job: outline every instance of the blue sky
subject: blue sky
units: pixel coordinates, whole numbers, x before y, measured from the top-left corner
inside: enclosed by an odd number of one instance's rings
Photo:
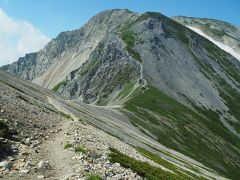
[[[27,53],[38,51],[53,38],[57,36],[61,31],[72,30],[80,27],[88,21],[93,16],[99,12],[108,9],[115,9],[126,8],[136,12],[142,13],[148,11],[152,11],[159,12],[165,15],[170,16],[182,15],[187,16],[212,18],[226,21],[231,23],[240,27],[240,0],[0,0],[0,66],[17,61],[18,58],[23,56]]]
[[[86,23],[88,19],[97,13],[105,9],[120,8],[126,8],[138,12],[153,11],[160,12],[168,16],[183,15],[197,17],[206,17],[213,18],[230,22],[240,27],[240,0],[0,0],[0,7],[10,16],[16,18],[25,20],[31,23],[42,31],[46,35],[51,38],[55,37],[60,32],[77,28]]]

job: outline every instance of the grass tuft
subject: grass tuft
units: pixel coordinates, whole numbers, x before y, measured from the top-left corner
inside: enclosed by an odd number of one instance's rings
[[[101,176],[97,174],[86,174],[87,178],[87,180],[102,180]]]
[[[73,144],[68,143],[64,145],[64,149],[68,149],[74,146],[73,145]]]
[[[80,152],[86,154],[86,149],[82,146],[78,146],[74,148],[75,152]]]
[[[160,168],[152,166],[149,164],[148,163],[136,160],[128,156],[121,153],[117,150],[113,148],[110,148],[111,152],[109,155],[110,161],[110,162],[115,163],[119,163],[122,167],[129,168],[134,172],[135,172],[140,176],[149,180],[161,180],[165,179],[172,180],[178,180],[185,179],[180,176],[176,174],[170,173],[172,172],[165,171]]]
[[[128,30],[124,31],[123,31],[121,35],[122,39],[126,44],[126,46],[127,44],[126,49],[128,52],[132,57],[140,62],[142,62],[142,60],[140,54],[136,51],[134,50],[135,40],[135,34],[132,32]]]
[[[190,177],[183,173],[179,170],[178,169],[175,165],[165,160],[158,155],[148,151],[140,147],[136,147],[137,151],[149,159],[150,159],[155,162],[161,165],[170,170],[179,175],[183,178],[187,179],[191,179]],[[193,174],[190,175],[194,176]]]

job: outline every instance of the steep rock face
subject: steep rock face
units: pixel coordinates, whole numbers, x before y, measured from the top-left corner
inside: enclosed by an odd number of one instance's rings
[[[47,88],[53,88],[57,84],[63,80],[69,73],[78,68],[87,60],[90,53],[94,50],[98,43],[103,37],[114,29],[121,26],[124,22],[132,20],[130,19],[135,19],[138,15],[127,10],[109,10],[99,14],[95,16],[85,25],[81,28],[77,30],[65,32],[60,33],[58,37],[54,39],[50,42],[39,52],[27,55],[11,65],[4,66],[3,68],[9,72],[16,74],[21,77],[28,80]]]
[[[208,55],[204,51],[203,46],[199,43],[202,39],[194,33],[177,24],[175,24],[170,20],[163,16],[156,14],[152,14],[148,13],[142,22],[134,24],[130,29],[141,42],[137,43],[136,48],[141,55],[143,62],[144,72],[148,81],[152,83],[152,84],[165,92],[169,95],[174,97],[184,103],[183,97],[187,97],[197,104],[207,107],[213,106],[214,108],[225,109],[224,105],[218,97],[218,93],[211,81],[201,72],[198,65],[194,53],[202,59],[207,59]],[[208,61],[211,61],[210,57]]]
[[[88,60],[78,69],[70,73],[70,75],[62,82],[54,87],[54,90],[65,96],[66,96],[72,99],[79,99],[85,102],[90,103],[94,102],[101,105],[108,104],[115,104],[124,99],[128,94],[120,96],[119,93],[128,87],[130,91],[134,89],[134,85],[139,83],[138,80],[140,76],[140,64],[130,56],[127,53],[124,49],[124,43],[119,37],[114,34],[109,34],[103,39],[90,55]]]
[[[215,43],[219,47],[231,54],[235,57],[240,60],[240,29],[237,27],[229,23],[222,21],[212,19],[202,18],[196,18],[181,16],[176,16],[178,17],[173,17],[174,20],[186,26]]]

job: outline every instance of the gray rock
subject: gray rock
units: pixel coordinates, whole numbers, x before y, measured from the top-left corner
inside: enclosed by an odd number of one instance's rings
[[[13,167],[13,163],[11,162],[6,161],[2,161],[1,163],[0,161],[0,166],[2,169],[9,170]]]
[[[44,160],[41,160],[37,165],[37,169],[41,172],[42,172],[46,171],[49,166],[49,162]]]
[[[14,144],[12,144],[11,147],[12,150],[15,151],[13,150],[18,150],[18,147]]]
[[[26,138],[25,140],[25,144],[28,145],[32,144],[31,143],[31,139],[30,138]]]
[[[24,174],[28,174],[31,170],[32,169],[23,169],[19,171],[21,172],[20,173]]]
[[[45,177],[45,175],[38,175],[37,178],[40,179],[44,179]]]
[[[33,165],[32,161],[27,161],[25,165],[27,167],[33,166]]]
[[[16,123],[15,121],[13,125],[17,127],[19,126],[19,122],[16,121]]]

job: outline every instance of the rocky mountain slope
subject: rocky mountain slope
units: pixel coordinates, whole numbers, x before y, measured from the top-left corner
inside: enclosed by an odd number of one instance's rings
[[[174,20],[188,27],[198,33],[204,37],[205,37],[211,41],[219,47],[232,55],[236,58],[240,60],[240,29],[237,27],[229,23],[222,21],[212,19],[202,18],[196,18],[181,16],[176,16],[178,17],[173,17]]]
[[[113,134],[130,143],[137,141],[143,142],[154,149],[162,152],[163,147],[165,151],[169,148],[181,153],[181,158],[189,157],[198,161],[222,175],[229,178],[235,179],[239,177],[240,159],[240,102],[240,62],[230,54],[226,52],[207,39],[188,28],[161,14],[149,12],[142,14],[135,13],[128,10],[111,10],[102,12],[94,17],[80,29],[62,33],[39,52],[27,55],[15,63],[2,67],[2,69],[30,81],[53,90],[67,98],[78,101],[65,101],[66,105],[53,99],[52,103],[61,110],[67,111],[67,114],[86,116],[78,111],[79,107],[84,108],[84,112],[92,111],[93,115],[88,122],[92,123],[100,128]],[[113,107],[118,107],[116,111],[108,110]],[[105,108],[96,106],[105,104]],[[100,116],[101,120],[95,118]],[[114,123],[108,121],[110,118]],[[135,134],[130,136],[129,132]],[[164,146],[159,146],[160,142]]]
[[[143,133],[131,124],[128,118],[115,109],[107,107],[97,107],[75,103],[57,96],[52,92],[17,78],[0,70],[0,124],[1,122],[0,132],[5,129],[4,134],[1,134],[0,145],[0,166],[1,178],[8,179],[87,179],[91,178],[114,179],[143,179],[143,177],[148,177],[148,179],[160,178],[167,179],[189,179],[200,177],[208,179],[213,178],[222,178],[217,173],[198,162],[179,153],[165,147],[156,141]],[[150,172],[154,169],[157,173]]]

